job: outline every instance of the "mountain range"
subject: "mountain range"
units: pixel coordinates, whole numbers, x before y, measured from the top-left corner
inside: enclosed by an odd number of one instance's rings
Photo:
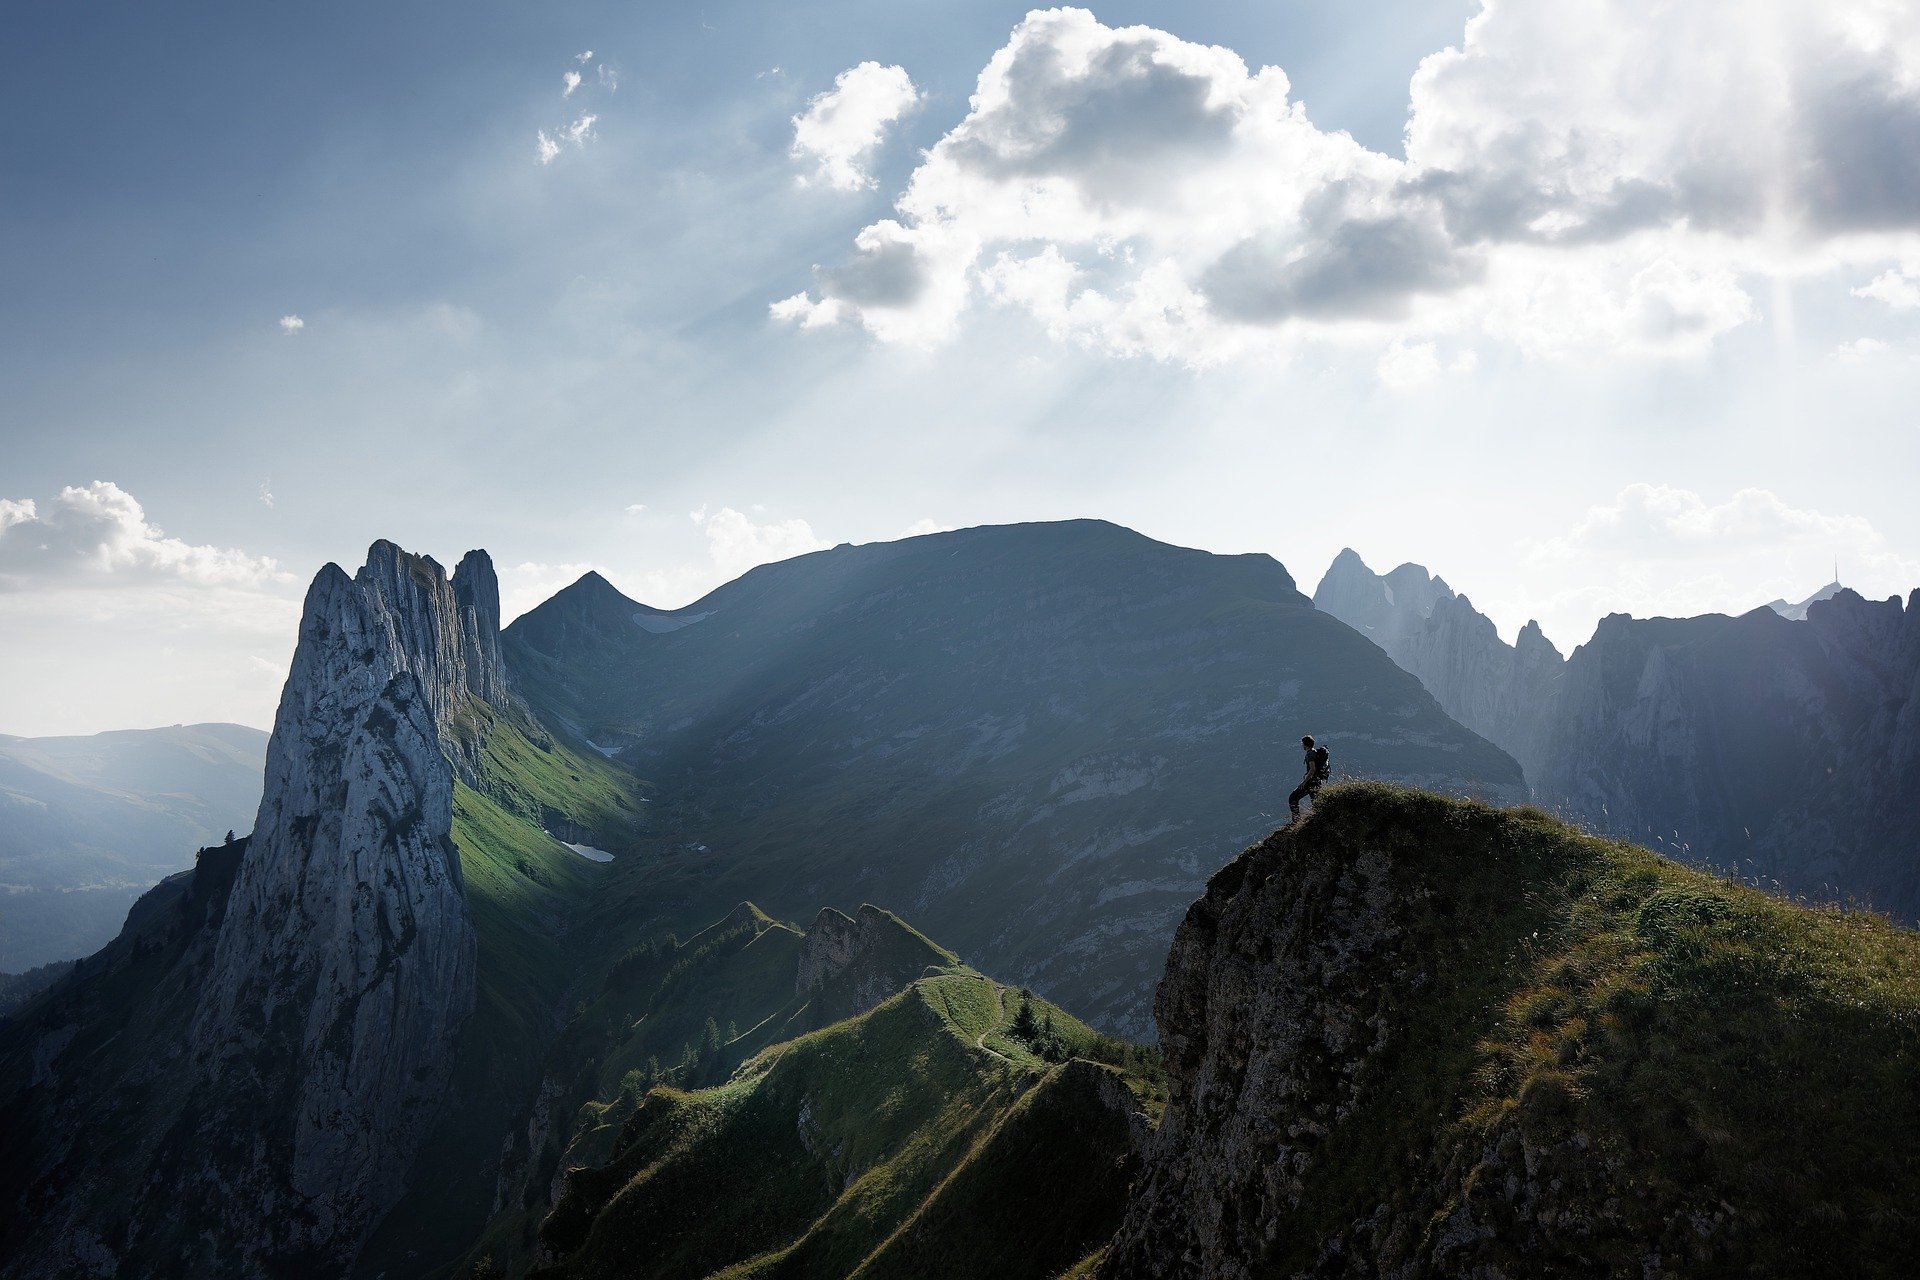
[[[1682,619],[1607,616],[1589,641],[1564,659],[1530,622],[1508,646],[1468,599],[1416,564],[1375,575],[1350,549],[1337,558],[1315,591],[1315,605],[1359,629],[1424,685],[1457,720],[1505,748],[1522,766],[1534,798],[1581,825],[1822,900],[1855,899],[1910,921],[1920,917],[1920,594],[1874,602],[1835,585],[1792,607],[1778,601],[1735,617],[1714,614]]]
[[[311,584],[251,829],[143,894],[116,939],[0,1021],[0,1275],[976,1277],[1404,1273],[1643,1272],[1690,1260],[1744,1271],[1830,1252],[1872,1274],[1915,1240],[1916,1165],[1875,1133],[1909,1131],[1917,1067],[1913,936],[1867,914],[1799,908],[1505,805],[1526,793],[1516,757],[1461,723],[1379,644],[1304,597],[1276,561],[1184,551],[1095,521],[978,529],[823,552],[755,570],[684,610],[649,609],[591,574],[502,632],[492,562],[472,551],[452,571],[381,541],[354,575],[329,564]],[[1394,781],[1335,784],[1307,821],[1232,857],[1272,829],[1305,731],[1331,746],[1340,773]],[[1777,1104],[1784,1080],[1819,1089],[1819,1124]],[[1796,1235],[1769,1206],[1825,1224]]]
[[[220,840],[228,830],[247,831],[259,803],[267,734],[235,724],[198,724],[67,737],[0,737],[0,971],[15,972],[92,953],[116,934],[135,898],[162,878],[191,866],[193,849]]]

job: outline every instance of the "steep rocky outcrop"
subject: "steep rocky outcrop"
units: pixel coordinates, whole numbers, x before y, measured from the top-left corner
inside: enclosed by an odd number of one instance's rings
[[[475,934],[451,834],[453,771],[447,755],[472,739],[474,685],[503,688],[497,650],[497,594],[484,552],[468,556],[452,587],[432,562],[379,542],[355,580],[330,565],[313,583],[268,754],[266,789],[249,856],[241,865],[191,1040],[231,1124],[261,1096],[284,1099],[286,1108],[257,1121],[274,1137],[239,1169],[225,1169],[230,1208],[236,1231],[269,1225],[270,1252],[344,1259],[378,1214],[398,1196],[409,1164],[450,1076],[457,1033],[474,1004]]]
[[[1403,669],[1417,677],[1451,717],[1510,752],[1531,778],[1545,728],[1541,709],[1553,703],[1564,659],[1533,620],[1528,622],[1511,646],[1499,638],[1495,624],[1440,578],[1413,564],[1403,564],[1384,576],[1374,574],[1354,551],[1345,548],[1336,558],[1314,592],[1314,606],[1341,619],[1376,642]]]
[[[476,931],[452,831],[456,769],[472,768],[495,713],[482,704],[510,700],[499,655],[497,587],[485,553],[469,554],[450,583],[437,564],[381,541],[354,578],[329,564],[309,588],[297,647],[267,752],[265,786],[252,838],[219,851],[222,877],[209,882],[205,853],[187,901],[209,901],[167,926],[167,951],[135,940],[120,950],[145,962],[121,971],[87,962],[25,1014],[0,1059],[44,1064],[22,1092],[11,1079],[8,1105],[28,1121],[12,1150],[39,1221],[17,1254],[16,1274],[106,1273],[342,1274],[370,1229],[401,1193],[424,1136],[445,1101],[463,1025],[476,1004]],[[66,1164],[108,1134],[122,1157]],[[71,1047],[107,1036],[83,1056]]]
[[[1171,1097],[1100,1275],[1111,1280],[1250,1280],[1255,1276],[1900,1275],[1920,1235],[1910,1214],[1883,1212],[1920,1190],[1920,1166],[1886,1144],[1920,1116],[1920,995],[1911,979],[1920,939],[1873,917],[1811,912],[1690,870],[1635,847],[1588,838],[1534,811],[1508,811],[1357,784],[1330,791],[1320,812],[1248,851],[1214,877],[1179,929],[1156,1004]]]
[[[955,958],[923,937],[891,913],[864,903],[853,918],[831,907],[820,910],[803,941],[795,985],[795,997],[811,1001],[810,1021],[819,1026],[867,1011],[923,973],[930,966],[953,963]]]

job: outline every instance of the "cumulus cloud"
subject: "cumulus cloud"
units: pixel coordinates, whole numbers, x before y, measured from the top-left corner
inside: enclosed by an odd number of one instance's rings
[[[1712,611],[1742,613],[1774,598],[1800,599],[1826,581],[1837,558],[1844,582],[1872,598],[1905,593],[1920,585],[1920,561],[1901,554],[1864,518],[1797,507],[1767,489],[1744,489],[1717,503],[1685,488],[1639,483],[1592,507],[1565,533],[1533,544],[1526,553],[1529,564],[1575,586],[1545,594],[1538,607],[1544,612],[1624,611],[1644,616]]]
[[[842,190],[861,190],[876,185],[867,167],[889,128],[919,102],[921,96],[904,68],[867,61],[839,74],[832,89],[814,95],[803,112],[792,117],[794,135],[789,154],[811,168],[797,179],[803,185],[814,183]]]
[[[563,98],[569,98],[581,85],[583,78],[580,72],[573,70],[569,70],[563,74]]]
[[[304,330],[306,323],[302,317],[296,314],[288,314],[281,317],[277,324],[284,335],[293,336]]]
[[[1826,272],[1840,262],[1893,256],[1920,237],[1920,22],[1885,0],[1795,6],[1784,0],[1573,0],[1552,7],[1486,0],[1456,46],[1427,58],[1412,79],[1404,161],[1314,125],[1279,67],[1251,68],[1232,50],[1192,43],[1148,27],[1110,28],[1076,8],[1031,12],[981,72],[966,115],[923,155],[890,217],[864,229],[844,262],[817,270],[816,289],[776,304],[775,317],[807,325],[857,321],[882,339],[937,343],[977,304],[1008,306],[1038,319],[1054,337],[1113,352],[1205,364],[1304,338],[1378,342],[1487,335],[1541,356],[1627,350],[1656,354],[1697,352],[1757,314],[1746,284],[1755,275]]]
[[[729,579],[756,566],[827,548],[829,544],[816,536],[807,521],[796,518],[755,522],[749,515],[726,506],[714,512],[703,506],[689,516],[704,531],[713,566]]]
[[[169,536],[148,521],[140,502],[113,482],[96,481],[86,486],[68,486],[43,506],[32,499],[0,501],[0,591],[17,591],[39,586],[101,586],[166,582],[211,586],[251,586],[291,580],[273,560],[234,549],[192,544]]]
[[[1851,291],[1854,296],[1876,300],[1896,311],[1920,310],[1920,261],[1903,263],[1880,274],[1867,284]]]

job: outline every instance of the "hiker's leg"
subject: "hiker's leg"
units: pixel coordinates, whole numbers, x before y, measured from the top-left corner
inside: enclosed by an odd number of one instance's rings
[[[1300,801],[1309,794],[1308,788],[1302,785],[1289,794],[1288,800],[1290,811],[1293,817],[1298,817],[1300,812]]]

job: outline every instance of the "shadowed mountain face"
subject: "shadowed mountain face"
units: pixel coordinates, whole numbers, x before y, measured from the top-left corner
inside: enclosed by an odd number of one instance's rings
[[[1174,925],[1217,855],[1270,827],[1300,773],[1298,736],[1310,732],[1331,747],[1337,771],[1498,797],[1518,794],[1521,775],[1511,758],[1453,723],[1416,682],[1343,623],[1312,608],[1281,565],[1265,556],[1219,556],[1167,546],[1106,523],[1082,522],[977,529],[825,552],[757,569],[685,609],[665,614],[632,602],[592,574],[507,629],[504,652],[518,686],[549,721],[568,724],[656,785],[660,838],[649,861],[623,872],[620,908],[678,921],[708,919],[743,897],[792,914],[822,902],[890,901],[970,959],[1126,1031],[1146,1032],[1146,1006]]]
[[[203,724],[69,737],[24,738],[0,735],[0,972],[14,972],[92,953],[116,934],[135,898],[160,880],[192,865],[194,849],[219,841],[227,830],[248,831],[259,801],[267,734],[241,725]]]
[[[1316,592],[1317,604],[1361,629],[1423,683],[1454,716],[1514,752],[1538,798],[1580,822],[1690,859],[1776,879],[1791,890],[1828,898],[1851,895],[1910,919],[1920,914],[1920,599],[1871,602],[1846,589],[1825,590],[1797,607],[1763,606],[1737,618],[1639,619],[1613,614],[1564,662],[1530,623],[1515,647],[1503,644],[1490,621],[1416,565],[1375,576],[1351,551],[1341,553]]]

